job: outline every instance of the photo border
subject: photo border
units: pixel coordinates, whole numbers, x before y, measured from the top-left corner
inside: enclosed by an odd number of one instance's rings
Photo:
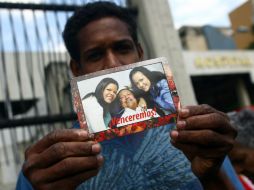
[[[80,95],[78,87],[78,82],[100,76],[104,75],[118,72],[135,68],[135,67],[152,65],[153,64],[157,64],[161,63],[163,69],[167,80],[168,85],[171,95],[176,111],[176,113],[171,114],[164,116],[143,121],[119,127],[113,128],[95,133],[93,133],[96,141],[99,142],[110,139],[116,137],[123,136],[143,131],[148,129],[157,127],[165,125],[171,123],[176,123],[179,107],[180,109],[180,102],[175,83],[173,79],[173,75],[167,60],[164,56],[159,58],[153,59],[122,66],[105,70],[100,71],[85,75],[77,77],[72,78],[71,81],[72,100],[73,102],[74,110],[77,114],[80,126],[80,128],[85,129],[89,132],[89,130],[86,124],[86,120]]]

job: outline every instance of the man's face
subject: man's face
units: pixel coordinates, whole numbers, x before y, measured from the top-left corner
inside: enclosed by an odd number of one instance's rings
[[[124,108],[129,108],[135,110],[136,110],[136,109],[138,105],[137,101],[132,92],[128,90],[122,90],[118,95],[121,105]]]
[[[106,17],[101,19],[93,21],[80,30],[78,34],[80,54],[80,59],[79,63],[74,60],[71,60],[71,68],[75,76],[91,73],[97,71],[129,64],[142,60],[143,56],[143,51],[140,45],[136,45],[133,40],[129,32],[126,24],[120,20],[116,18],[112,17]]]

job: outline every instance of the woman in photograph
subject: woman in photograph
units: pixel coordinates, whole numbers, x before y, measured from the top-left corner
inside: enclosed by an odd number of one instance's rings
[[[154,103],[167,115],[175,112],[175,109],[171,94],[168,85],[165,75],[163,73],[156,71],[151,71],[146,68],[141,66],[142,67],[137,67],[132,70],[129,75],[130,80],[133,88],[138,94],[142,94],[147,96],[151,98]]]
[[[87,124],[90,132],[94,133],[106,130],[108,129],[108,125],[111,119],[111,112],[113,111],[114,107],[114,105],[113,107],[115,101],[118,88],[118,82],[111,78],[103,78],[99,83],[96,88],[94,93],[90,93],[85,96],[82,100],[83,107],[85,114]]]

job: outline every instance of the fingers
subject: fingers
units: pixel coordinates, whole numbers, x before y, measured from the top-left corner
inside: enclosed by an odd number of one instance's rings
[[[39,153],[43,151],[52,145],[59,142],[81,141],[85,141],[93,139],[93,135],[89,134],[88,132],[83,129],[62,129],[60,130],[56,130],[50,133],[35,144],[28,149],[25,154],[26,159],[27,158],[27,154],[31,153],[29,152],[34,152]]]
[[[219,114],[217,113],[209,113],[209,114],[194,116],[187,118],[184,120],[178,120],[177,123],[177,129],[183,130],[181,129],[190,130],[200,130],[205,128],[215,130],[222,133],[227,133],[228,135],[235,136],[235,131],[232,127],[229,121]]]
[[[91,170],[77,174],[76,175],[65,178],[51,183],[45,184],[42,189],[49,190],[54,190],[58,189],[65,190],[76,189],[78,185],[85,181],[86,180],[94,176],[98,173],[98,170],[94,169],[96,170]]]
[[[207,105],[199,105],[197,106],[186,106],[179,110],[176,130],[172,130],[170,134],[172,143],[176,147],[183,151],[183,152],[191,162],[192,170],[197,176],[202,178],[208,174],[217,173],[225,157],[232,148],[234,144],[234,139],[236,136],[236,130],[232,126],[227,115]]]
[[[89,141],[85,142],[60,142],[53,145],[40,154],[36,154],[32,155],[29,159],[27,159],[25,164],[24,165],[25,170],[31,169],[36,166],[38,168],[43,168],[48,167],[53,164],[68,157],[80,157],[89,156],[97,154],[99,154],[101,150],[101,148],[100,144],[95,144],[95,142],[93,141]]]
[[[177,148],[181,150],[187,155],[193,155],[206,158],[214,158],[221,157],[225,155],[225,151],[226,151],[230,150],[230,146],[224,146],[218,147],[215,149],[212,147],[207,147],[199,145],[193,144],[188,144],[176,143],[173,141],[172,140],[172,144]],[[192,158],[188,158],[191,160],[192,160]]]
[[[193,116],[207,114],[216,112],[217,113],[222,115],[226,118],[227,118],[226,114],[215,109],[208,105],[204,104],[200,105],[190,106],[186,106],[180,109],[179,112],[179,117],[181,118],[185,118]]]
[[[101,146],[93,140],[93,135],[82,129],[67,129],[63,130],[57,130],[47,135],[27,150],[25,154],[26,160],[23,166],[23,172],[32,184],[35,189],[50,189],[56,187],[62,187],[59,189],[75,189],[69,187],[75,187],[89,178],[97,174],[98,171],[103,162],[102,156],[98,155],[101,151]],[[73,178],[73,181],[69,180]]]
[[[30,168],[24,163],[23,170],[24,174],[29,180],[35,189],[51,189],[55,187],[61,187],[64,185],[64,189],[76,189],[71,187],[75,187],[81,183],[97,174],[99,170],[103,163],[103,158],[100,154],[96,156],[78,157],[69,157],[60,161],[49,167],[45,168]]]
[[[232,137],[236,137],[236,131],[232,126],[227,116],[223,113],[218,111],[207,105],[201,105],[199,106],[189,106],[185,107],[179,111],[179,117],[177,123],[177,129],[180,130],[195,130],[208,129],[216,131],[220,133],[222,133]]]
[[[233,147],[234,141],[232,138],[225,136],[211,130],[203,129],[205,130],[193,131],[184,131],[186,130],[179,131],[173,130],[170,134],[173,142],[177,143],[186,144],[194,144],[206,147],[217,147],[224,146],[224,147],[228,146],[231,148]]]
[[[77,174],[82,172],[87,171],[94,169],[98,169],[101,165],[102,164],[102,160],[101,156],[91,156],[89,157],[81,157],[67,158],[48,168],[37,170],[37,171],[36,175],[31,175],[31,177],[28,173],[28,178],[36,184],[53,182],[63,178]]]

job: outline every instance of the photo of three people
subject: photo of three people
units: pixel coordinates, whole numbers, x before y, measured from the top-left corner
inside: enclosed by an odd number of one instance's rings
[[[116,136],[120,136],[145,130],[147,127],[147,121],[162,119],[166,116],[175,116],[177,111],[176,106],[178,103],[174,97],[178,97],[176,92],[175,85],[169,85],[174,83],[165,71],[165,65],[161,62],[138,66],[141,65],[140,64],[133,68],[122,68],[123,70],[113,72],[86,79],[77,81],[77,86],[79,93],[87,127],[90,133],[103,135],[114,132]],[[108,138],[103,136],[102,138]]]

